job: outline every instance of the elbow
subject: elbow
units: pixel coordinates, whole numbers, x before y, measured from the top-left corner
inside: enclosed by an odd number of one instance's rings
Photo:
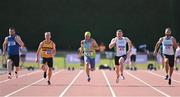
[[[109,49],[112,49],[112,47],[113,46],[109,45]]]

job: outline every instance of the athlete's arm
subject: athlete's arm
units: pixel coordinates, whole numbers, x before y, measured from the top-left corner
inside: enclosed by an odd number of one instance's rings
[[[158,42],[156,43],[154,51],[154,54],[157,54],[157,51],[160,46],[161,42],[162,44],[163,38],[160,38]]]
[[[22,47],[24,47],[24,43],[21,39],[21,37],[17,35],[15,38],[15,41]]]
[[[54,42],[53,43],[53,56],[55,56],[56,52],[56,46]]]
[[[3,43],[3,55],[5,55],[7,47],[8,41],[8,37],[6,37]]]
[[[128,43],[128,49],[127,53],[129,56],[131,51],[132,45],[132,43],[130,39],[126,37],[126,39]]]
[[[39,57],[40,51],[42,47],[43,42],[42,41],[39,45],[36,55],[37,55],[36,61],[38,64],[39,60]]]
[[[110,50],[111,49],[114,47],[117,40],[116,38],[113,38],[110,43],[109,46]]]
[[[82,52],[83,51],[84,43],[84,41],[82,39],[80,44],[81,48]]]
[[[92,47],[93,45],[92,49],[98,50],[99,48],[97,43],[96,40],[93,39]]]
[[[177,46],[177,43],[175,38],[173,38],[172,42],[173,40],[173,45],[176,50]]]

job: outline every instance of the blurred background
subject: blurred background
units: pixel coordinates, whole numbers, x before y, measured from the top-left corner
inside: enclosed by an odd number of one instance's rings
[[[21,37],[27,47],[28,51],[36,51],[40,41],[44,40],[44,32],[49,31],[52,33],[52,40],[56,43],[58,51],[61,51],[58,56],[66,56],[66,52],[72,52],[77,51],[80,45],[80,41],[84,38],[84,32],[88,31],[92,32],[92,37],[95,38],[99,45],[102,41],[106,47],[106,50],[109,51],[107,47],[110,41],[115,35],[116,30],[121,29],[124,31],[124,35],[129,37],[133,42],[136,47],[143,46],[149,51],[152,52],[156,43],[160,37],[164,35],[164,29],[167,27],[172,27],[173,37],[174,35],[178,42],[180,38],[180,13],[179,8],[180,0],[0,0],[0,44],[2,44],[5,37],[8,35],[8,28],[11,26],[15,26],[18,33]],[[0,46],[2,49],[2,45]]]

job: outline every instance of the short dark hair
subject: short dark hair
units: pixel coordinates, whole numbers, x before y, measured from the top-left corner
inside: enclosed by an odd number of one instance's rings
[[[118,29],[117,32],[123,32],[123,30],[122,29]]]
[[[8,29],[16,31],[15,27],[11,27]]]

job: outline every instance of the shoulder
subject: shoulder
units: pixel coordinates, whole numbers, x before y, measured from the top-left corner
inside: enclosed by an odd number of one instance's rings
[[[56,46],[55,42],[51,40],[52,44],[55,46]]]
[[[85,40],[81,40],[81,44],[84,43]]]
[[[46,42],[44,41],[42,41],[41,40],[40,45],[42,45]]]
[[[164,40],[166,38],[164,37],[160,37],[159,40],[160,41]]]
[[[176,39],[172,36],[171,35],[171,39],[175,40]]]
[[[10,37],[8,36],[4,38],[6,39],[4,40],[6,40]]]
[[[21,37],[19,35],[15,34],[15,37]]]
[[[95,39],[91,38],[91,41],[97,41]]]
[[[115,37],[110,40],[113,41],[117,39],[116,37]]]
[[[126,39],[124,40],[129,41],[129,38],[127,37],[123,37],[123,39]]]

